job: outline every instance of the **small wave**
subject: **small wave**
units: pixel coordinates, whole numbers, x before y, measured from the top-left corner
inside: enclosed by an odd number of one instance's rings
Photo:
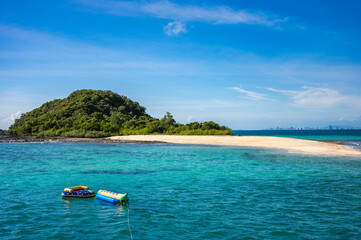
[[[92,170],[88,171],[84,171],[81,173],[86,174],[121,174],[126,175],[133,174],[131,175],[144,174],[148,174],[156,172],[157,171],[147,170],[135,170],[131,171],[113,170]]]
[[[148,170],[139,169],[135,170],[128,171],[118,170],[94,170],[84,171],[80,173],[87,174],[114,174],[129,175],[148,174],[154,173],[158,171],[152,170]],[[164,172],[183,171],[187,171],[187,170],[175,168],[163,168],[165,169],[161,169],[159,172],[163,171]]]
[[[349,146],[355,149],[360,150],[361,150],[361,141],[347,141],[343,142],[343,145]]]

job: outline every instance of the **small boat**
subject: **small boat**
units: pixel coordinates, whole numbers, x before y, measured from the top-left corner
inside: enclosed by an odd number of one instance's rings
[[[64,197],[71,197],[84,198],[88,198],[93,197],[97,194],[94,191],[90,190],[89,189],[87,186],[75,186],[73,187],[65,188],[62,194],[60,194]]]
[[[97,199],[101,199],[101,200],[113,203],[119,203],[124,204],[128,203],[129,199],[128,197],[128,193],[123,194],[109,191],[105,190],[99,190],[96,196]]]

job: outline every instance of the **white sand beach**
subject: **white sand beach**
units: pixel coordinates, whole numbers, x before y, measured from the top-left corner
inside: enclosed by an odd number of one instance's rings
[[[307,154],[343,156],[361,156],[361,152],[350,147],[330,142],[326,142],[307,140],[280,137],[252,136],[190,136],[168,135],[128,135],[124,136],[115,136],[108,138],[113,140],[132,141],[138,141],[142,142],[146,141],[153,142],[151,141],[178,144],[208,145],[233,146],[250,147],[263,148],[283,149],[291,152],[295,152]]]

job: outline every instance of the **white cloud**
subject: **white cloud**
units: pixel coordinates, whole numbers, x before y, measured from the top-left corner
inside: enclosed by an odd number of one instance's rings
[[[189,122],[195,117],[192,116],[188,116],[186,121]]]
[[[352,95],[346,95],[341,93],[337,90],[328,88],[321,88],[304,86],[301,91],[279,90],[272,88],[266,88],[270,91],[285,94],[290,96],[294,104],[300,107],[309,108],[332,108],[344,106],[352,106],[357,108],[361,108],[361,97]]]
[[[302,91],[297,92],[293,97],[295,104],[302,106],[307,106],[328,107],[332,107],[345,101],[346,100],[344,96],[339,93],[339,91],[331,89],[325,88],[324,88],[303,87],[304,90]]]
[[[251,100],[259,101],[260,100],[272,100],[265,94],[258,93],[256,92],[250,91],[237,87],[233,87],[230,89],[232,89],[243,94],[243,96]]]
[[[19,111],[15,112],[17,113],[10,113],[12,114],[8,117],[3,119],[2,122],[3,123],[10,124],[14,123],[15,119],[19,118],[21,116],[21,112]]]
[[[6,68],[3,64],[0,70],[0,79],[21,78],[40,77],[76,77],[80,78],[87,77],[116,75],[123,75],[131,73],[151,75],[160,74],[176,76],[185,75],[190,76],[208,72],[208,67],[196,61],[184,61],[175,58],[169,59],[162,58],[153,51],[143,48],[138,44],[133,47],[108,48],[74,41],[58,36],[35,31],[12,27],[0,24],[0,38],[5,39],[8,44],[0,49],[0,59],[9,62],[13,61],[18,63],[15,68]],[[170,31],[177,33],[183,31],[178,27],[173,27]],[[25,63],[31,62],[31,67],[28,68],[26,64],[21,65],[20,62]]]
[[[295,94],[297,93],[297,91],[283,90],[279,90],[272,88],[266,88],[267,90],[279,93],[282,93]]]
[[[140,16],[144,15],[157,18],[164,19],[205,22],[217,24],[254,24],[272,26],[278,22],[285,21],[287,18],[283,20],[273,18],[261,12],[253,12],[244,9],[240,10],[235,10],[227,6],[213,6],[213,7],[190,5],[181,5],[170,2],[166,0],[152,1],[148,2],[128,1],[93,0],[92,0],[79,0],[78,2],[88,6],[103,10],[110,14],[122,16]]]
[[[185,33],[187,32],[185,24],[180,21],[172,21],[174,22],[170,22],[164,27],[164,31],[167,35],[172,36],[177,36],[181,33]]]

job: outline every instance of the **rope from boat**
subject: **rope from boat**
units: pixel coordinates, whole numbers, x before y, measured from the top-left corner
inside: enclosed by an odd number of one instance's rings
[[[132,240],[133,240],[132,234],[130,226],[129,213],[130,212],[129,205],[127,206],[128,212],[127,216],[128,222],[128,228],[130,233],[131,239]]]

